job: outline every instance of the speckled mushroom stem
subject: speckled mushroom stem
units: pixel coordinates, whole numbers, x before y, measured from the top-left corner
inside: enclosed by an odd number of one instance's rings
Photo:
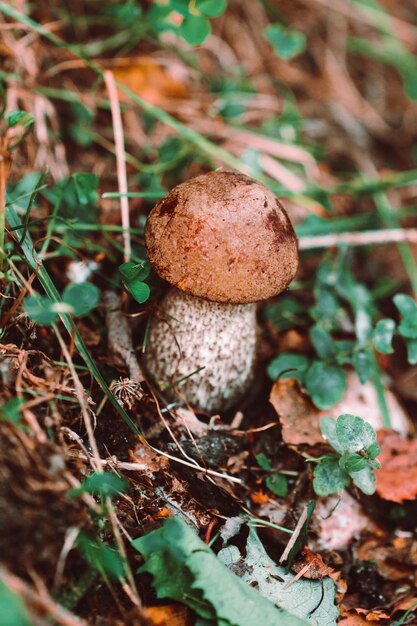
[[[185,293],[172,287],[160,304],[159,311],[152,320],[146,350],[143,361],[146,368],[162,386],[174,383],[185,377],[191,376],[178,385],[178,392],[192,405],[210,412],[214,412],[230,408],[249,388],[253,379],[256,356],[257,333],[256,326],[256,304],[233,304],[212,302]],[[172,399],[179,396],[174,388],[166,393]],[[190,376],[194,372],[200,368],[204,369]]]

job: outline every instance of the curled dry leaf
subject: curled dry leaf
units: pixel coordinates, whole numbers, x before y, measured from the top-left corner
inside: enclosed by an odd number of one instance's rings
[[[399,434],[391,430],[386,430],[379,433],[378,439],[381,450],[381,454],[379,460],[381,464],[381,468],[376,474],[376,493],[385,500],[397,503],[402,503],[408,500],[415,500],[417,497],[417,439],[406,439]]]

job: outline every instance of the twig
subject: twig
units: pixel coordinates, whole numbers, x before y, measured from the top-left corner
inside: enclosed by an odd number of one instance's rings
[[[299,536],[303,526],[307,518],[308,511],[308,507],[306,506],[303,511],[299,519],[291,537],[279,561],[280,564],[284,563],[288,558],[290,552],[292,548],[296,542]]]
[[[325,248],[338,246],[344,244],[352,246],[379,245],[402,242],[417,243],[417,228],[404,229],[398,228],[391,228],[374,231],[348,232],[344,233],[333,233],[326,235],[299,237],[299,250],[310,250],[318,248]]]
[[[131,253],[129,203],[127,193],[128,189],[127,182],[123,128],[116,85],[113,74],[110,70],[106,70],[103,75],[109,97],[112,117],[116,152],[117,172],[119,191],[122,194],[120,198],[121,213],[121,217],[123,229],[124,255],[125,262],[130,261]]]
[[[202,467],[196,463],[192,463],[171,455],[151,446],[149,446],[152,450],[168,459],[187,466],[208,475],[224,479],[237,484],[244,484],[241,479],[217,471]],[[104,467],[106,466],[110,466],[114,468],[129,471],[146,471],[150,468],[145,464],[141,463],[127,462],[120,461],[114,456],[109,459],[99,459],[100,464]],[[86,455],[80,454],[74,455],[69,452],[69,457],[79,458],[85,460],[90,459]]]

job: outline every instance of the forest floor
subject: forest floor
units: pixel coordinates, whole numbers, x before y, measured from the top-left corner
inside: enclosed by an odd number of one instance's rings
[[[417,12],[413,0],[127,0],[32,3],[0,1],[0,579],[0,626],[275,625],[417,624],[417,301]],[[145,219],[155,203],[179,183],[221,167],[238,170],[268,186],[282,201],[299,237],[299,272],[285,293],[258,306],[258,358],[253,386],[231,410],[207,412],[187,403],[179,381],[174,393],[143,370],[141,358],[166,285],[148,267],[144,242]]]

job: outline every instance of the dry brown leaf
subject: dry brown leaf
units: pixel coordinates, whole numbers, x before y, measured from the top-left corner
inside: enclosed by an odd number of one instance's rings
[[[385,624],[390,617],[386,613],[381,610],[371,610],[360,608],[352,609],[348,609],[343,605],[341,605],[340,610],[339,624],[346,626],[362,626],[373,622]]]
[[[185,98],[187,95],[187,89],[185,85],[177,80],[170,76],[166,69],[152,59],[144,57],[139,59],[130,59],[128,65],[116,67],[112,70],[115,78],[139,96],[148,102],[154,105],[159,106],[163,105],[167,98]],[[119,94],[122,100],[126,99],[125,94]]]
[[[417,565],[417,542],[409,537],[397,537],[389,542],[385,536],[377,536],[364,541],[358,549],[356,555],[358,560],[363,561],[371,561],[375,563],[378,573],[386,579],[392,581],[411,581]]]
[[[406,439],[399,434],[391,430],[380,431],[378,439],[382,450],[379,459],[382,468],[376,473],[376,493],[385,500],[397,503],[402,503],[408,500],[415,500],[417,497],[417,439]]]
[[[360,416],[372,425],[375,430],[383,429],[383,422],[380,414],[375,391],[372,384],[361,385],[355,373],[347,372],[347,390],[343,400],[328,410],[322,411],[315,407],[296,379],[287,378],[278,379],[273,385],[270,396],[270,400],[281,420],[283,441],[289,445],[299,445],[304,444],[312,446],[323,442],[320,426],[321,417],[328,416],[336,418],[341,414],[348,413]],[[410,422],[393,394],[387,390],[386,394],[394,429],[405,434],[410,430]]]
[[[319,443],[323,443],[323,439],[320,429],[320,422],[321,418],[330,413],[321,411],[314,406],[307,395],[303,392],[297,380],[290,378],[278,379],[273,385],[270,396],[270,401],[279,416],[282,427],[282,436],[284,441],[289,445],[296,445],[305,444],[313,446]]]
[[[186,606],[179,604],[171,604],[169,605],[155,606],[145,608],[145,614],[150,620],[153,626],[190,626],[193,622],[192,613]]]

